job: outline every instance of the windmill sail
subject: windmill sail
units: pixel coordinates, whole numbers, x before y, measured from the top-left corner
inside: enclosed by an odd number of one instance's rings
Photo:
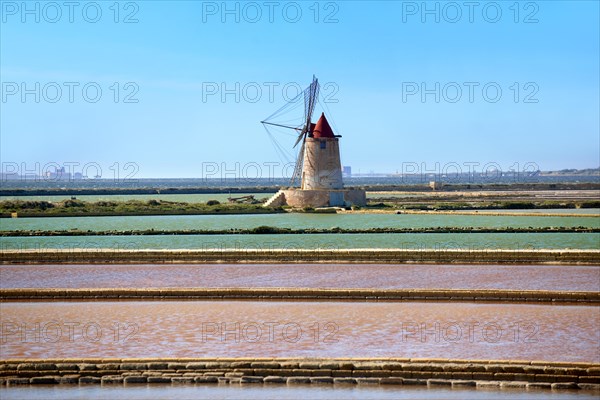
[[[312,132],[314,125],[311,121],[319,93],[319,85],[317,77],[313,76],[313,81],[306,89],[293,99],[266,119],[260,122],[264,125],[268,125],[291,129],[300,131],[293,146],[294,149],[302,141],[296,160],[293,174],[291,178],[290,185],[295,186],[301,177],[303,160],[305,148],[304,143],[308,134]],[[303,99],[304,101],[304,117],[302,125],[298,126],[294,126],[271,122],[272,120],[288,111],[288,109]]]

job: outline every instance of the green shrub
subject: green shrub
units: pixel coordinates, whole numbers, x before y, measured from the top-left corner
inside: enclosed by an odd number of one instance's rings
[[[580,208],[600,208],[600,201],[585,201],[580,204]]]
[[[254,228],[251,232],[255,234],[271,234],[276,233],[280,230],[279,229],[274,227],[268,226],[261,226]]]
[[[76,200],[64,200],[66,201],[62,202],[62,206],[66,208],[79,207],[85,207],[86,204],[84,202]]]
[[[118,203],[117,202],[109,201],[99,201],[95,203],[96,206],[101,207],[114,207],[118,205]]]

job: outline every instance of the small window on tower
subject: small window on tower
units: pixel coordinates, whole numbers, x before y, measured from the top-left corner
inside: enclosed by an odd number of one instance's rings
[[[326,141],[321,141],[320,143],[320,147],[321,149],[325,149],[326,147]]]

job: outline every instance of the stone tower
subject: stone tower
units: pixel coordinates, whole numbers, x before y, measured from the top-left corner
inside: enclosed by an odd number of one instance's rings
[[[302,170],[301,190],[338,190],[343,189],[342,172],[340,159],[338,135],[334,134],[324,114],[323,113],[305,140]]]
[[[312,124],[312,115],[318,98],[319,88],[318,80],[313,75],[313,80],[310,86],[289,103],[261,122],[266,126],[273,126],[291,129],[295,130],[298,135],[294,147],[301,143],[291,182],[292,187],[281,189],[265,202],[264,207],[274,207],[287,205],[293,207],[338,207],[361,206],[366,205],[366,190],[352,188],[346,190],[343,184],[339,145],[339,135],[335,135],[323,112],[316,124]],[[304,99],[304,122],[301,127],[280,123],[270,122],[274,117],[282,114],[289,105],[296,105]],[[295,187],[299,179],[300,187]]]

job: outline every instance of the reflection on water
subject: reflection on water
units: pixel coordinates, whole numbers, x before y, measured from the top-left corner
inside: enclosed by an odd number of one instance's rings
[[[600,268],[591,266],[565,266],[449,265],[329,264],[210,264],[206,265],[190,264],[119,265],[109,264],[94,265],[0,265],[0,288],[107,288],[132,287],[136,288],[153,287],[298,287],[321,288],[425,288],[476,289],[548,290],[583,291],[600,291]]]
[[[277,399],[288,400],[295,399],[350,399],[371,400],[406,399],[489,400],[493,399],[508,400],[516,398],[527,400],[544,400],[548,399],[565,400],[578,400],[597,399],[594,393],[575,391],[540,391],[475,389],[465,388],[458,389],[436,388],[429,388],[418,386],[403,386],[399,387],[381,386],[293,386],[275,385],[263,386],[233,385],[229,386],[191,385],[146,385],[106,386],[93,385],[76,387],[56,385],[51,386],[37,385],[33,387],[13,387],[6,389],[0,389],[0,394],[3,400],[23,399],[36,400],[49,400],[53,399],[68,400],[74,399],[107,400],[117,399],[138,400],[155,398],[184,400],[189,399],[243,399],[254,400]]]
[[[0,303],[3,337],[0,346],[2,358],[135,357],[408,357],[478,359],[509,359],[600,362],[600,314],[597,307],[581,306],[547,306],[516,304],[420,303],[390,303],[242,302],[234,301],[212,302],[174,302]]]

